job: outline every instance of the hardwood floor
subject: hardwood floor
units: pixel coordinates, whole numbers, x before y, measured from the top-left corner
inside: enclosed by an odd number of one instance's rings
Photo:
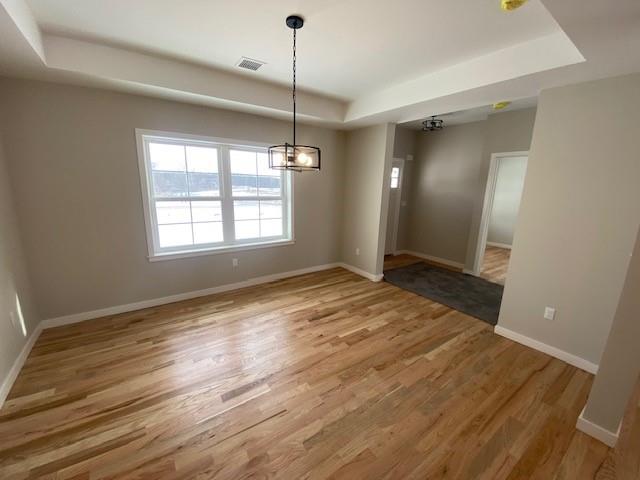
[[[589,391],[593,376],[561,361],[494,334],[487,324],[383,282],[373,283],[343,269],[333,269],[263,285],[43,331],[0,413],[0,478],[97,479],[275,478],[290,479],[561,479],[624,478],[599,476],[615,455],[603,445],[573,428]]]
[[[490,246],[486,246],[483,265],[480,276],[492,282],[504,285],[505,283],[510,257],[511,250],[507,249]]]

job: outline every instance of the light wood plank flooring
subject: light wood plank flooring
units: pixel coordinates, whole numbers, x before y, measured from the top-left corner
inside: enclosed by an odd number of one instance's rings
[[[511,250],[507,249],[490,246],[487,246],[485,251],[482,270],[480,276],[492,282],[504,285],[506,280],[507,272],[510,258]]]
[[[615,471],[614,452],[573,428],[590,388],[593,376],[551,357],[498,336],[484,323],[383,282],[373,283],[342,269],[334,269],[269,284],[43,331],[0,413],[0,478],[95,479],[261,478],[306,479],[600,479],[604,468]]]

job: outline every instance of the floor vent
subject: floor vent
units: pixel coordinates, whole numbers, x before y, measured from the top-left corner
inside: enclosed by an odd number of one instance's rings
[[[245,57],[241,57],[241,58],[236,65],[237,67],[250,70],[252,71],[256,71],[265,64],[265,62]]]

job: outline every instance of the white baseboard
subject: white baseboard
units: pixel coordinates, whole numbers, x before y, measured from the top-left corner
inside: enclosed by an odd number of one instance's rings
[[[512,245],[501,243],[495,242],[491,242],[487,241],[486,244],[488,246],[496,247],[506,249],[512,250]]]
[[[0,408],[2,407],[18,375],[27,359],[31,351],[43,328],[40,323],[34,330],[23,347],[20,353],[14,362],[9,372],[3,381],[0,387]]]
[[[350,271],[370,280],[374,282],[380,282],[383,278],[383,274],[372,274],[366,271],[354,266],[344,263],[340,263],[339,266]]]
[[[224,292],[271,282],[291,277],[339,267],[347,268],[343,263],[331,263],[290,271],[252,278],[239,282],[227,284],[205,289],[177,294],[126,304],[90,311],[67,315],[44,320],[40,323],[43,329],[51,328],[76,323],[88,320],[142,309]]]
[[[569,364],[586,371],[595,375],[598,370],[598,365],[587,360],[552,346],[526,336],[498,325],[495,325],[494,332],[499,335],[508,338],[516,342],[547,354],[564,361]]]
[[[81,322],[87,320],[113,315],[176,302],[257,285],[301,275],[340,267],[353,272],[375,282],[381,281],[384,275],[375,275],[353,266],[338,262],[252,278],[244,281],[195,291],[188,292],[126,304],[52,318],[41,321],[26,343],[0,388],[0,407],[1,407],[36,341],[42,330]]]
[[[602,442],[609,447],[614,447],[618,439],[620,432],[622,423],[620,422],[616,434],[588,420],[584,416],[584,407],[578,419],[576,425],[577,429],[594,438]]]
[[[90,311],[67,315],[44,320],[40,324],[43,329],[67,325],[101,317],[133,311],[190,299],[262,284],[296,276],[339,267],[346,269],[375,282],[380,281],[384,275],[375,275],[353,266],[343,263],[337,262],[269,275],[256,277],[243,281],[195,291],[188,292],[131,303]]]
[[[433,262],[438,263],[452,267],[460,269],[464,269],[464,264],[462,263],[422,253],[408,250],[400,250],[395,254],[406,254],[418,257]]]

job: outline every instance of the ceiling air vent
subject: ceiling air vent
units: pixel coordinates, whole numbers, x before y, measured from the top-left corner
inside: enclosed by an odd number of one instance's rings
[[[237,67],[253,71],[256,71],[266,63],[264,62],[246,57],[242,57],[236,64]]]

